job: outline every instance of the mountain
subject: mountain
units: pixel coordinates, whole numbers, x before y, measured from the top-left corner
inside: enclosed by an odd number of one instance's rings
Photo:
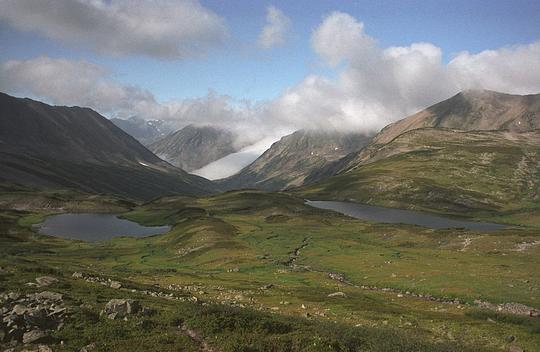
[[[164,137],[172,131],[170,127],[162,120],[146,120],[136,117],[131,117],[127,119],[112,118],[111,121],[117,126],[132,136],[145,146],[147,146],[156,141]]]
[[[211,126],[199,126],[189,125],[149,145],[149,149],[162,158],[170,163],[187,171],[197,170],[206,165],[239,150],[235,143],[235,136],[232,132],[219,128]]]
[[[403,133],[410,130],[427,127],[456,129],[463,130],[495,130],[528,131],[540,128],[540,94],[532,95],[513,95],[485,90],[469,90],[461,92],[454,96],[417,113],[387,126],[374,138],[373,143],[378,144],[388,143],[394,138]]]
[[[421,128],[443,128],[467,131],[480,130],[504,130],[520,132],[540,129],[540,94],[530,95],[513,95],[485,90],[468,90],[459,93],[448,99],[427,108],[417,113],[389,125],[382,129],[365,148],[359,151],[333,163],[318,171],[316,180],[331,176],[359,166],[369,161],[372,155],[378,151],[380,147],[390,142],[398,136],[408,131]]]
[[[333,161],[337,160],[352,152],[360,149],[369,142],[370,137],[362,134],[314,131],[300,130],[282,138],[276,142],[265,152],[252,163],[233,176],[219,181],[227,189],[250,188],[257,188],[265,190],[280,190],[302,185],[307,177],[313,172]]]
[[[167,194],[182,194],[193,195],[204,194],[215,190],[215,185],[206,179],[191,175],[161,160],[132,137],[117,127],[110,121],[91,109],[78,107],[51,106],[34,100],[18,98],[0,93],[0,182],[43,188],[72,188],[88,192],[109,193],[144,199],[148,199]]]
[[[537,207],[539,203],[540,145],[540,94],[522,96],[486,91],[466,91],[384,128],[365,148],[329,165],[325,169],[326,175],[336,175],[311,185],[300,191],[306,197],[316,199],[344,199],[389,206],[418,208],[454,213],[467,214],[475,210],[494,211],[507,211],[524,208]]]

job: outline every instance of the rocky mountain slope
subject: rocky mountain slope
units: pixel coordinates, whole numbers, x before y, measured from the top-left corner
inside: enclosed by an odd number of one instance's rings
[[[0,93],[0,182],[44,188],[73,188],[88,192],[111,193],[132,197],[147,199],[168,194],[185,194],[194,195],[208,193],[216,188],[209,180],[191,175],[161,160],[133,138],[104,117],[89,108],[53,106],[29,99],[21,99]]]
[[[239,173],[221,181],[222,185],[227,189],[250,188],[257,188],[265,190],[280,190],[302,185],[307,177],[316,170],[320,169],[331,162],[339,159],[352,152],[360,149],[369,142],[371,137],[354,133],[347,134],[335,132],[328,132],[300,130],[282,138],[252,163],[243,169]]]
[[[374,138],[373,143],[378,144],[388,143],[394,138],[407,131],[419,128],[429,127],[465,130],[495,130],[528,131],[540,128],[540,94],[530,95],[514,95],[485,90],[470,90],[461,92],[454,96],[417,113],[387,126]]]
[[[163,138],[167,135],[172,132],[171,128],[163,120],[146,120],[136,117],[131,117],[127,119],[112,118],[111,121],[117,126],[146,146],[147,146],[156,141]]]
[[[384,128],[367,147],[317,171],[326,175],[338,174],[308,188],[303,193],[308,197],[335,199],[353,199],[361,202],[402,207],[413,207],[459,213],[465,213],[473,209],[498,210],[537,207],[539,203],[538,185],[537,180],[540,174],[540,106],[540,95],[517,96],[487,91],[467,91]]]
[[[409,131],[402,134],[373,153],[368,162],[358,167],[309,186],[301,192],[309,199],[333,199],[348,200],[395,207],[404,207],[469,215],[479,210],[503,212],[527,208],[537,208],[540,204],[540,131],[525,132],[505,131],[463,131],[427,128]]]
[[[235,143],[235,137],[232,132],[212,126],[199,126],[189,125],[149,145],[149,149],[166,161],[189,172],[200,168],[214,161],[226,156],[239,150],[239,148]]]

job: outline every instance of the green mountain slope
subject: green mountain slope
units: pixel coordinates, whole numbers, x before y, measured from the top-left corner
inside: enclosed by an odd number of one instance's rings
[[[52,106],[29,99],[21,99],[0,93],[0,182],[43,188],[71,188],[89,192],[112,193],[130,197],[147,199],[169,194],[184,194],[195,195],[204,194],[215,190],[215,186],[208,180],[191,175],[164,162],[130,136],[104,117],[89,108]]]
[[[540,131],[525,132],[495,131],[463,131],[427,128],[410,131],[402,134],[390,142],[377,148],[371,147],[369,159],[345,172],[308,187],[300,191],[306,198],[352,200],[360,202],[390,206],[416,208],[454,213],[467,214],[484,210],[502,212],[528,208],[536,208],[540,206]]]
[[[221,181],[222,185],[227,189],[254,188],[266,190],[280,190],[303,185],[309,175],[316,171],[354,151],[358,150],[368,143],[371,137],[355,133],[344,133],[300,130],[282,138],[252,163],[233,176]]]

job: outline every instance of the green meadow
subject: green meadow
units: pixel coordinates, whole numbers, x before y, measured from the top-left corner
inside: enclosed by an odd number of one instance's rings
[[[55,332],[55,350],[73,351],[95,341],[99,351],[144,351],[150,348],[165,351],[198,351],[208,347],[220,351],[498,351],[517,345],[527,351],[534,351],[540,344],[540,323],[538,318],[481,309],[473,301],[480,300],[495,304],[520,303],[536,309],[540,308],[540,246],[533,245],[540,237],[535,226],[523,226],[487,233],[459,229],[435,230],[409,225],[370,223],[304,205],[303,199],[287,193],[267,193],[256,191],[236,191],[203,198],[165,197],[143,204],[105,196],[91,196],[70,192],[35,192],[19,190],[0,194],[0,268],[0,290],[6,292],[35,292],[37,288],[25,285],[39,276],[52,275],[61,280],[46,289],[63,293],[70,308],[70,317],[64,328]],[[98,212],[110,212],[146,225],[172,225],[171,231],[162,235],[140,238],[123,237],[103,242],[84,242],[39,235],[33,225],[41,222],[45,216],[61,212]],[[132,317],[127,321],[101,318],[99,312],[110,298],[133,298],[156,311],[151,317]],[[119,281],[123,287],[116,289],[72,277],[72,272]],[[142,291],[152,291],[180,298],[170,299],[148,295]],[[189,336],[179,326],[195,330],[200,341]]]

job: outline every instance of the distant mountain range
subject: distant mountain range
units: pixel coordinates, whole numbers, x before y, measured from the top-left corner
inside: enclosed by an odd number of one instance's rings
[[[147,120],[137,117],[131,117],[126,119],[113,118],[109,120],[143,144],[143,145],[147,146],[158,140],[162,139],[173,131],[173,128],[162,120]]]
[[[441,210],[464,214],[473,209],[480,209],[501,211],[538,206],[540,192],[540,94],[523,96],[511,95],[488,91],[466,91],[384,128],[373,139],[369,145],[319,170],[319,182],[306,187],[300,191],[305,197],[324,199],[342,199],[391,206],[423,208],[429,210]]]
[[[238,151],[237,136],[225,130],[209,126],[187,126],[151,144],[150,149],[176,167],[161,159],[107,119],[89,108],[52,106],[29,99],[21,99],[0,93],[0,183],[23,185],[42,188],[72,188],[90,192],[118,194],[134,198],[146,199],[171,194],[198,195],[225,189],[254,188],[271,191],[292,189],[306,197],[316,199],[347,199],[382,205],[434,209],[462,213],[470,209],[501,210],[537,206],[539,200],[540,160],[540,94],[523,96],[473,90],[463,92],[384,128],[375,137],[361,134],[301,130],[281,138],[253,162],[234,175],[214,182],[187,173],[183,170],[195,170]],[[156,132],[157,126],[130,119],[136,125],[154,126],[148,129]]]
[[[111,193],[137,198],[148,199],[169,194],[179,194],[196,195],[205,194],[216,190],[215,185],[206,179],[191,175],[161,160],[132,137],[117,127],[109,120],[89,108],[52,106],[29,99],[16,98],[0,92],[0,182],[47,188],[72,188],[90,192]]]
[[[236,137],[233,133],[224,129],[211,126],[199,126],[189,125],[149,145],[148,148],[161,158],[186,171],[191,171],[199,169],[208,164],[224,157],[239,150],[242,146],[235,143]]]
[[[306,179],[310,174],[331,162],[339,159],[352,152],[360,149],[370,141],[371,137],[356,133],[329,132],[300,130],[282,138],[276,142],[265,152],[252,163],[233,176],[219,181],[220,185],[226,189],[249,188],[256,188],[266,190],[280,190],[303,185]]]

